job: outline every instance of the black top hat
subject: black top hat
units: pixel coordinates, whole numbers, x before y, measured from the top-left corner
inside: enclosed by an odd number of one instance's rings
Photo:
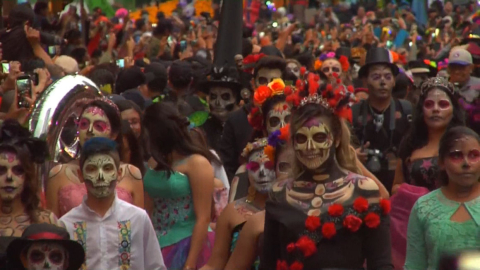
[[[81,267],[85,260],[85,253],[82,245],[75,241],[71,240],[68,232],[63,228],[50,224],[43,223],[41,224],[33,224],[27,227],[23,233],[21,238],[17,238],[11,242],[7,249],[7,257],[11,265],[12,269],[24,269],[21,259],[21,255],[24,249],[28,248],[33,243],[36,241],[57,243],[65,247],[69,254],[68,259],[69,261],[67,270],[77,270]]]
[[[237,68],[232,66],[228,67],[214,67],[210,75],[209,80],[201,84],[200,90],[206,93],[208,93],[212,87],[223,87],[231,89],[235,93],[239,94],[239,92],[243,87],[241,83],[239,83],[239,76]]]
[[[396,76],[399,72],[399,67],[392,63],[392,61],[391,56],[389,51],[383,48],[371,48],[367,53],[366,58],[365,65],[362,66],[359,71],[359,77],[363,78],[367,76],[368,70],[371,66],[376,65],[386,65],[390,67],[394,76]]]

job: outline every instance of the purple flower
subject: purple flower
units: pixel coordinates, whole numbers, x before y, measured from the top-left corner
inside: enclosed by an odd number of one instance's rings
[[[276,130],[269,135],[268,140],[268,145],[270,145],[274,147],[277,147],[281,140],[280,141],[279,137],[281,134],[280,130]]]

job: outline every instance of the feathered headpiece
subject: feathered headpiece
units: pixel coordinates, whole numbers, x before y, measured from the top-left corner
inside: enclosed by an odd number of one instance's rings
[[[17,121],[13,120],[7,120],[3,122],[0,131],[0,150],[16,149],[25,149],[29,154],[30,160],[38,164],[43,163],[48,156],[48,152],[47,143],[40,139],[31,137],[31,133],[25,128],[20,125]]]
[[[320,79],[319,75],[312,73],[307,73],[303,78],[297,81],[296,86],[297,91],[293,92],[286,98],[287,102],[291,103],[293,107],[297,109],[308,104],[318,104],[329,110],[342,118],[346,119],[351,122],[352,120],[352,114],[350,106],[355,102],[354,90],[352,86],[347,87],[339,82],[338,78],[336,86],[328,83],[322,92],[320,88]],[[333,74],[337,77],[339,75]]]

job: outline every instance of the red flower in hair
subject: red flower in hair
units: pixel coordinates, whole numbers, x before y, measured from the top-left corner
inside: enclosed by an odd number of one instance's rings
[[[322,234],[325,238],[330,239],[336,234],[336,231],[335,224],[331,222],[327,222],[326,224],[325,222],[322,228]]]
[[[286,86],[284,90],[284,95],[287,96],[291,94],[292,94],[292,90],[291,86]]]
[[[332,91],[333,90],[333,86],[330,84],[328,84],[326,88],[326,91]]]
[[[342,215],[344,211],[344,209],[343,205],[339,204],[333,204],[328,208],[328,212],[330,216],[337,217]]]
[[[303,270],[303,264],[301,262],[295,261],[294,263],[290,265],[290,270]]]
[[[294,243],[291,243],[287,245],[287,250],[289,253],[295,250],[295,248],[296,248]]]
[[[314,254],[317,250],[317,248],[315,242],[307,236],[303,236],[299,238],[300,239],[296,242],[295,246],[303,253],[304,257],[309,257]]]
[[[321,225],[320,218],[315,216],[308,216],[305,222],[306,229],[312,232],[318,229],[320,226]]]
[[[354,92],[354,87],[351,85],[350,84],[347,88],[348,91],[352,93]]]
[[[380,223],[380,219],[379,215],[373,212],[371,212],[365,216],[364,221],[367,227],[372,228],[376,228],[378,227]]]
[[[263,128],[263,117],[258,107],[254,107],[248,116],[248,120],[250,125],[256,130],[262,130]]]
[[[333,74],[332,72],[332,76],[335,78],[338,78],[339,76],[339,74],[335,72]]]
[[[306,72],[306,68],[302,66],[300,69],[300,73],[302,77]]]
[[[254,99],[255,104],[260,106],[271,96],[272,92],[272,91],[269,87],[265,86],[259,86],[255,91],[254,96],[253,100]]]
[[[297,94],[299,93],[294,93],[286,97],[286,102],[290,103],[291,105],[292,103],[294,107],[295,105],[295,107],[299,105],[301,100],[299,95]]]
[[[342,69],[345,73],[346,72],[349,70],[350,64],[347,57],[342,55],[341,57],[340,55],[339,62],[341,63]]]
[[[290,126],[288,123],[287,125],[281,128],[280,129],[280,134],[279,139],[280,139],[286,142],[287,141],[289,140],[290,136],[290,132],[289,130]]]
[[[362,213],[368,210],[368,202],[365,198],[361,197],[359,197],[354,201],[353,206],[353,207],[357,212]]]
[[[362,220],[359,218],[353,215],[347,215],[343,221],[343,226],[347,228],[352,232],[357,232],[360,227],[362,223]]]
[[[385,199],[381,199],[380,202],[380,206],[382,209],[382,213],[385,215],[389,213],[391,209],[391,205],[389,200]]]
[[[247,65],[250,64],[256,63],[259,60],[265,56],[265,54],[261,53],[259,54],[254,54],[248,55],[248,56],[244,58],[243,63]]]
[[[276,270],[289,270],[287,262],[284,260],[277,260],[277,263]]]
[[[348,120],[351,124],[352,122],[352,111],[350,107],[343,107],[339,109],[337,109],[336,113],[339,117]]]

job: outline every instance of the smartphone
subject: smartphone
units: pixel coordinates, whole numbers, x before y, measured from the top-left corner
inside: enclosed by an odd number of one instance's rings
[[[121,68],[124,68],[124,59],[120,59],[116,60],[116,65]]]
[[[187,48],[187,41],[183,40],[180,42],[180,47],[182,54]]]
[[[56,55],[56,47],[54,46],[50,46],[49,45],[48,50],[49,55],[54,56],[52,55]]]
[[[18,77],[16,81],[17,95],[17,104],[18,108],[28,108],[31,106],[25,98],[26,97],[31,97],[32,95],[32,83],[31,79],[29,75],[23,75]]]
[[[9,69],[10,69],[9,63],[2,63],[2,70],[4,74],[8,74],[9,73]]]

